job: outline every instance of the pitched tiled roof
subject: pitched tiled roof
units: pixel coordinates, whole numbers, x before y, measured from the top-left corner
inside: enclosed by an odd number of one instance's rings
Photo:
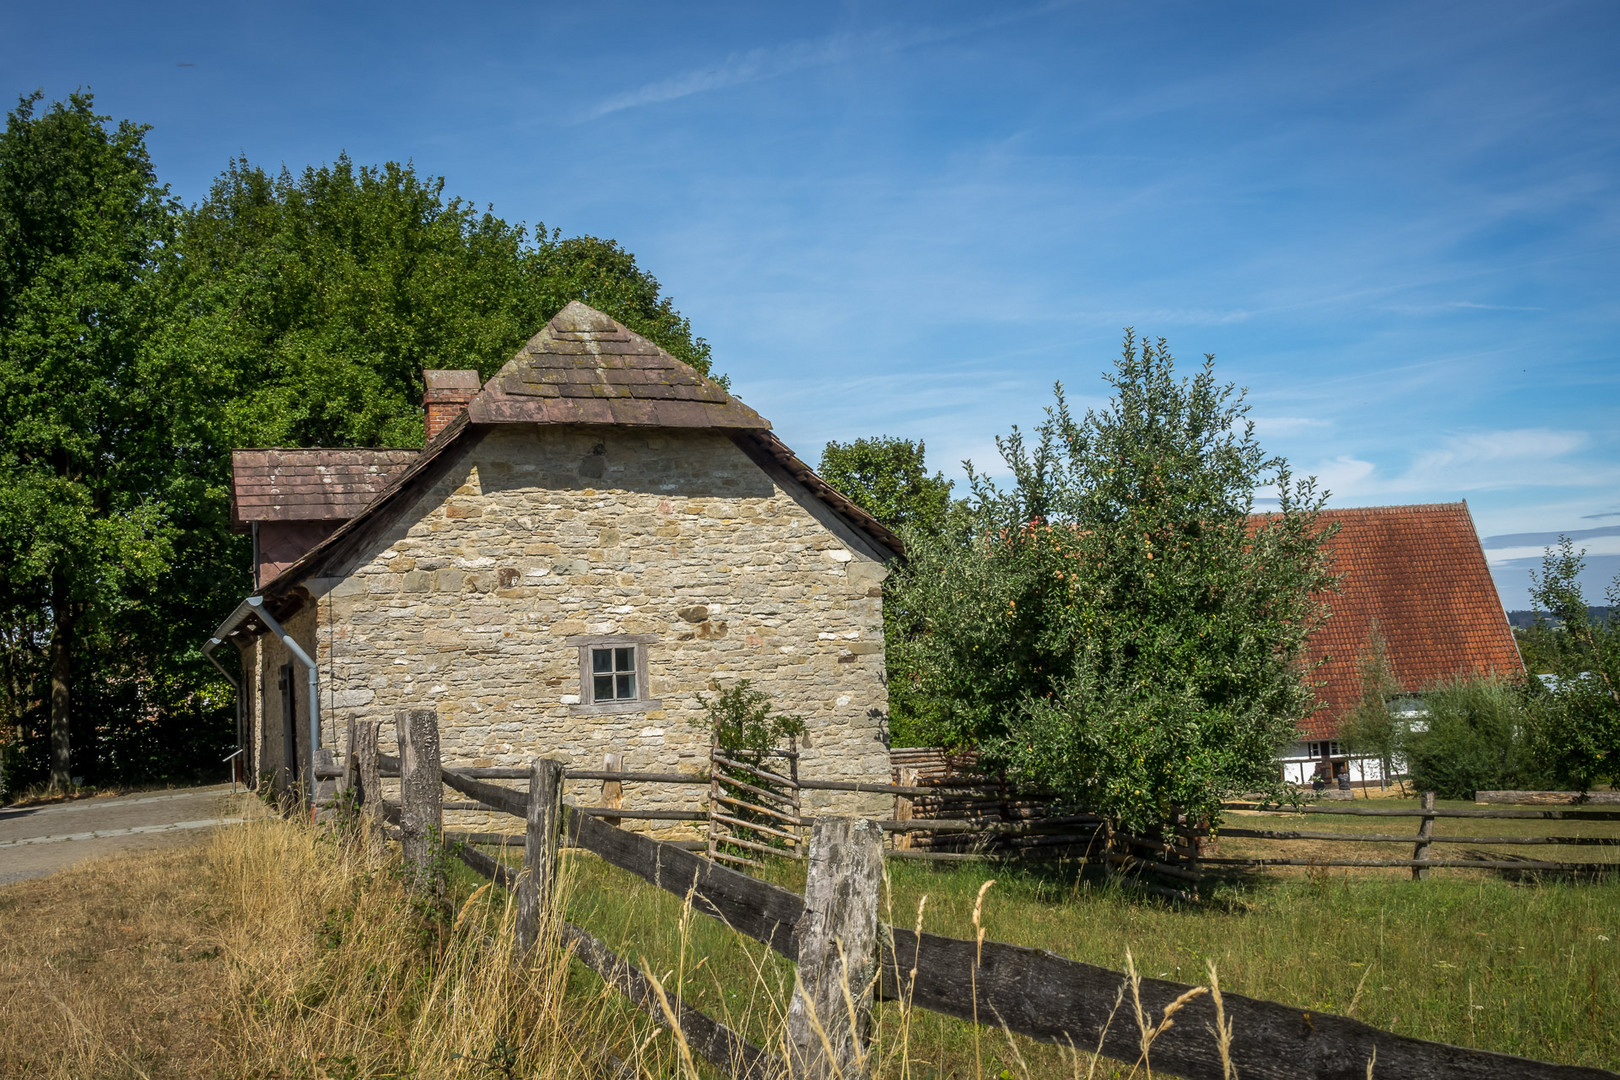
[[[492,378],[469,406],[469,418],[475,423],[525,422],[765,430],[771,424],[730,394],[722,386],[597,310],[575,300],[563,309]]]
[[[1360,696],[1360,662],[1375,623],[1387,642],[1387,656],[1403,690],[1416,691],[1461,674],[1522,675],[1524,668],[1465,502],[1322,511],[1322,525],[1339,524],[1339,532],[1326,543],[1335,555],[1335,570],[1343,576],[1340,593],[1330,598],[1331,616],[1307,643],[1311,659],[1326,658],[1314,677],[1325,682],[1317,691],[1325,706],[1302,726],[1312,738],[1332,738],[1337,732],[1338,720],[1354,708]]]
[[[252,521],[306,521],[343,520],[353,517],[387,486],[390,479],[421,454],[415,449],[242,449],[232,453],[233,488],[232,525],[240,529]]]

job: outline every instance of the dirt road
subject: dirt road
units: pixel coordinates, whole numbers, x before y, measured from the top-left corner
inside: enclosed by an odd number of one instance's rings
[[[52,873],[88,858],[186,842],[202,837],[210,827],[241,822],[241,801],[233,801],[229,784],[208,787],[87,800],[71,803],[0,810],[0,886]]]

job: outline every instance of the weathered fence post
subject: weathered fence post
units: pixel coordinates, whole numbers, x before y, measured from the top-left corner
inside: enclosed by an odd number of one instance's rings
[[[623,795],[622,781],[614,780],[603,780],[601,794],[603,808],[622,809]],[[620,752],[606,752],[603,761],[603,772],[623,773],[624,754]],[[605,816],[601,819],[607,824],[616,827],[621,826],[622,818]]]
[[[798,945],[798,977],[787,1019],[789,1069],[792,1080],[854,1080],[867,1075],[867,1042],[872,997],[878,962],[878,909],[882,875],[882,830],[873,820],[823,817],[815,820],[810,838],[804,913],[793,932]]]
[[[556,874],[559,836],[562,814],[563,764],[553,759],[535,759],[531,765],[530,784],[523,868],[517,882],[515,939],[519,957],[526,955],[539,939],[543,922],[551,906]]]
[[[352,769],[356,779],[360,827],[376,850],[383,845],[384,807],[378,745],[381,720],[363,720],[356,723],[351,751]]]
[[[894,815],[897,821],[912,821],[915,813],[915,802],[909,794],[896,795]],[[918,771],[916,767],[903,766],[898,769],[898,785],[904,787],[912,787],[918,784]],[[893,847],[898,850],[910,850],[913,846],[912,835],[908,832],[895,832],[893,839]]]
[[[1422,793],[1421,798],[1421,809],[1427,813],[1421,819],[1412,859],[1426,861],[1430,859],[1430,847],[1432,842],[1434,819],[1431,812],[1435,809],[1435,793],[1431,791]],[[1416,881],[1426,879],[1431,871],[1426,867],[1413,866],[1412,877]]]
[[[794,841],[795,858],[804,858],[807,846],[803,831],[804,819],[798,771],[798,735],[790,736],[787,776],[790,780],[789,793],[791,800],[791,815],[798,824],[791,829],[799,839]]]
[[[719,753],[718,732],[711,737],[711,753],[709,762],[710,790],[708,805],[708,818],[706,825],[707,856],[710,861],[715,861],[718,848],[718,840],[723,828],[714,816],[723,812],[719,799],[721,792],[720,783],[721,769],[719,763],[715,760]]]
[[[351,809],[354,804],[354,791],[358,785],[358,778],[356,772],[355,746],[357,721],[351,717],[347,725],[345,757],[342,762],[343,774],[337,781],[337,795],[340,801],[347,797],[351,804]]]
[[[442,795],[441,764],[436,711],[429,707],[396,710],[396,722],[400,747],[401,797],[402,802],[401,839],[405,867],[414,887],[438,893],[442,883],[434,869],[442,836]]]

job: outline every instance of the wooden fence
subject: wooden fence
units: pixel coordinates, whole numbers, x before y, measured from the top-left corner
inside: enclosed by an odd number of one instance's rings
[[[1450,809],[1435,807],[1433,793],[1423,794],[1419,806],[1378,807],[1355,804],[1307,804],[1295,807],[1238,802],[1223,804],[1227,811],[1418,819],[1416,832],[1248,829],[1233,817],[1215,833],[1183,816],[1147,834],[1123,832],[1097,816],[1054,816],[1046,800],[1013,790],[1004,778],[984,773],[971,753],[951,755],[937,748],[894,749],[891,771],[896,784],[939,788],[935,794],[897,800],[897,817],[911,820],[919,831],[925,821],[940,821],[939,829],[959,830],[961,819],[983,823],[983,830],[937,831],[908,843],[909,857],[980,858],[1004,854],[1021,846],[998,841],[997,837],[1031,836],[1022,846],[1029,854],[1050,843],[1052,853],[1073,855],[1079,845],[1082,861],[1094,861],[1158,881],[1141,883],[1152,892],[1192,900],[1210,873],[1282,867],[1341,868],[1409,868],[1414,879],[1424,879],[1436,868],[1531,872],[1596,873],[1620,871],[1620,858],[1581,861],[1508,857],[1495,853],[1442,854],[1434,850],[1525,845],[1620,849],[1620,838],[1554,834],[1495,836],[1435,832],[1436,819],[1509,819],[1620,822],[1620,809],[1580,807]],[[1362,858],[1288,854],[1291,841],[1363,844],[1412,844],[1410,858]],[[1222,856],[1217,840],[1228,838],[1279,844],[1279,855]]]
[[[705,840],[667,840],[735,866],[754,866],[767,853],[803,858],[802,790],[878,792],[894,796],[894,816],[877,824],[892,839],[887,858],[951,861],[1064,858],[1073,866],[1098,865],[1150,893],[1194,903],[1211,876],[1280,867],[1406,869],[1418,880],[1437,870],[1465,869],[1527,873],[1602,873],[1620,870],[1620,858],[1580,861],[1512,856],[1479,849],[1521,845],[1582,847],[1607,855],[1620,847],[1620,836],[1500,835],[1435,831],[1436,820],[1477,818],[1588,822],[1620,821],[1620,807],[1435,808],[1431,794],[1417,807],[1332,803],[1280,807],[1234,801],[1225,807],[1237,813],[1217,833],[1184,817],[1147,832],[1128,832],[1098,815],[1061,812],[1044,799],[1014,790],[1003,777],[982,774],[968,755],[952,759],[931,748],[893,751],[893,784],[805,780],[797,775],[797,753],[791,748],[744,760],[715,746],[706,773],[625,772],[622,754],[606,754],[602,770],[567,770],[565,780],[600,783],[600,806],[577,806],[575,811],[619,825],[627,821],[686,825],[707,831]],[[1250,828],[1244,812],[1272,815],[1323,814],[1363,818],[1417,819],[1414,832]],[[695,790],[691,809],[639,809],[626,806],[625,785],[685,785]],[[1411,845],[1409,857],[1360,857],[1297,853],[1299,841],[1339,844]],[[526,769],[474,768],[459,771],[477,780],[525,779]],[[506,834],[463,832],[450,838],[483,845],[516,842]],[[1228,839],[1277,848],[1277,854],[1233,854],[1220,842]],[[444,810],[487,810],[477,801],[444,802]],[[317,776],[336,776],[344,770],[320,768]]]
[[[1580,861],[1478,857],[1463,858],[1438,856],[1433,849],[1438,845],[1471,847],[1475,848],[1524,845],[1620,848],[1620,839],[1613,837],[1558,835],[1460,835],[1435,833],[1435,821],[1495,819],[1586,821],[1620,821],[1620,809],[1558,808],[1436,808],[1434,793],[1423,793],[1419,807],[1308,805],[1300,807],[1272,807],[1251,803],[1225,804],[1229,810],[1345,816],[1382,819],[1418,818],[1416,833],[1248,829],[1234,824],[1221,827],[1221,837],[1275,841],[1306,840],[1337,843],[1412,843],[1413,855],[1406,859],[1387,859],[1256,857],[1235,858],[1203,857],[1203,863],[1213,866],[1259,867],[1270,866],[1382,867],[1411,868],[1413,879],[1425,878],[1431,869],[1448,868],[1531,871],[1596,872],[1620,870],[1620,860]]]
[[[1128,975],[1038,950],[996,942],[955,939],[881,924],[878,919],[883,834],[879,822],[820,817],[811,825],[805,896],[764,882],[690,850],[609,825],[601,809],[567,806],[560,800],[565,777],[594,778],[596,774],[566,773],[556,761],[539,759],[528,770],[443,770],[438,758],[436,716],[429,708],[399,713],[400,759],[378,755],[375,729],[360,733],[345,779],[357,792],[363,816],[397,820],[408,864],[428,872],[446,785],[477,805],[525,820],[523,864],[517,872],[468,843],[453,848],[471,869],[516,891],[518,946],[527,951],[549,927],[579,961],[661,1023],[677,1025],[691,1049],[736,1080],[855,1080],[866,1075],[869,1011],[873,1000],[892,1001],[1197,1080],[1295,1078],[1530,1080],[1617,1078],[1605,1070],[1559,1065],[1413,1039],[1345,1018],[1228,993],[1217,1000],[1203,988]],[[690,896],[696,909],[797,963],[799,971],[787,1017],[786,1060],[752,1044],[739,1033],[679,1001],[670,1004],[662,989],[584,928],[567,923],[552,906],[558,847],[563,840],[680,898]],[[1121,996],[1138,998],[1152,1037],[1136,1026],[1117,1025]],[[381,798],[380,777],[387,771],[400,775],[402,803],[390,809]],[[528,779],[527,792],[489,782],[500,779]],[[621,783],[630,775],[604,770]]]
[[[1313,868],[1406,869],[1418,880],[1437,870],[1467,869],[1519,873],[1605,873],[1620,870],[1620,858],[1581,861],[1511,856],[1479,849],[1521,845],[1582,847],[1607,855],[1620,847],[1620,836],[1488,835],[1435,830],[1436,820],[1477,818],[1586,822],[1620,821],[1620,808],[1580,806],[1454,809],[1434,807],[1432,793],[1417,807],[1333,803],[1278,807],[1249,802],[1226,803],[1236,813],[1217,833],[1183,817],[1148,832],[1130,832],[1097,815],[1057,811],[1048,800],[1014,789],[1005,778],[978,770],[972,755],[949,756],[929,747],[892,751],[892,784],[808,780],[798,776],[796,749],[744,757],[714,746],[706,773],[625,772],[622,754],[606,754],[602,770],[566,770],[564,780],[600,783],[599,806],[576,806],[573,811],[619,825],[628,821],[690,826],[704,831],[705,840],[666,840],[735,866],[749,867],[768,854],[804,857],[801,791],[879,792],[894,797],[894,816],[877,824],[890,839],[889,858],[952,861],[1064,858],[1073,866],[1097,865],[1148,892],[1184,902],[1196,902],[1213,875],[1287,867]],[[1269,815],[1322,814],[1362,818],[1417,819],[1414,832],[1246,828],[1247,812]],[[694,789],[691,809],[640,809],[626,805],[625,786],[683,785]],[[1300,841],[1335,844],[1411,845],[1409,857],[1360,857],[1297,853]],[[457,770],[463,775],[482,780],[526,780],[528,770],[496,767]],[[507,833],[451,833],[450,839],[491,846],[518,842]],[[1230,839],[1278,850],[1233,855],[1220,841]],[[477,801],[448,801],[443,810],[488,810]],[[322,767],[316,776],[337,777],[344,770]]]

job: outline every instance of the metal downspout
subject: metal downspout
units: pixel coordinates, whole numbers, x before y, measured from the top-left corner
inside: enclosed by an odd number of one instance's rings
[[[244,703],[240,683],[213,654],[213,650],[225,642],[219,637],[212,637],[203,647],[201,652],[233,687],[233,695],[235,702],[237,744],[235,748],[238,753],[242,751],[246,740],[244,734]],[[234,782],[235,767],[233,766],[232,773]]]
[[[272,633],[277,636],[288,650],[306,669],[308,690],[310,735],[309,743],[311,753],[310,794],[314,798],[316,751],[320,746],[320,722],[318,668],[314,661],[302,647],[287,633],[264,605],[264,597],[251,596],[245,602]]]

